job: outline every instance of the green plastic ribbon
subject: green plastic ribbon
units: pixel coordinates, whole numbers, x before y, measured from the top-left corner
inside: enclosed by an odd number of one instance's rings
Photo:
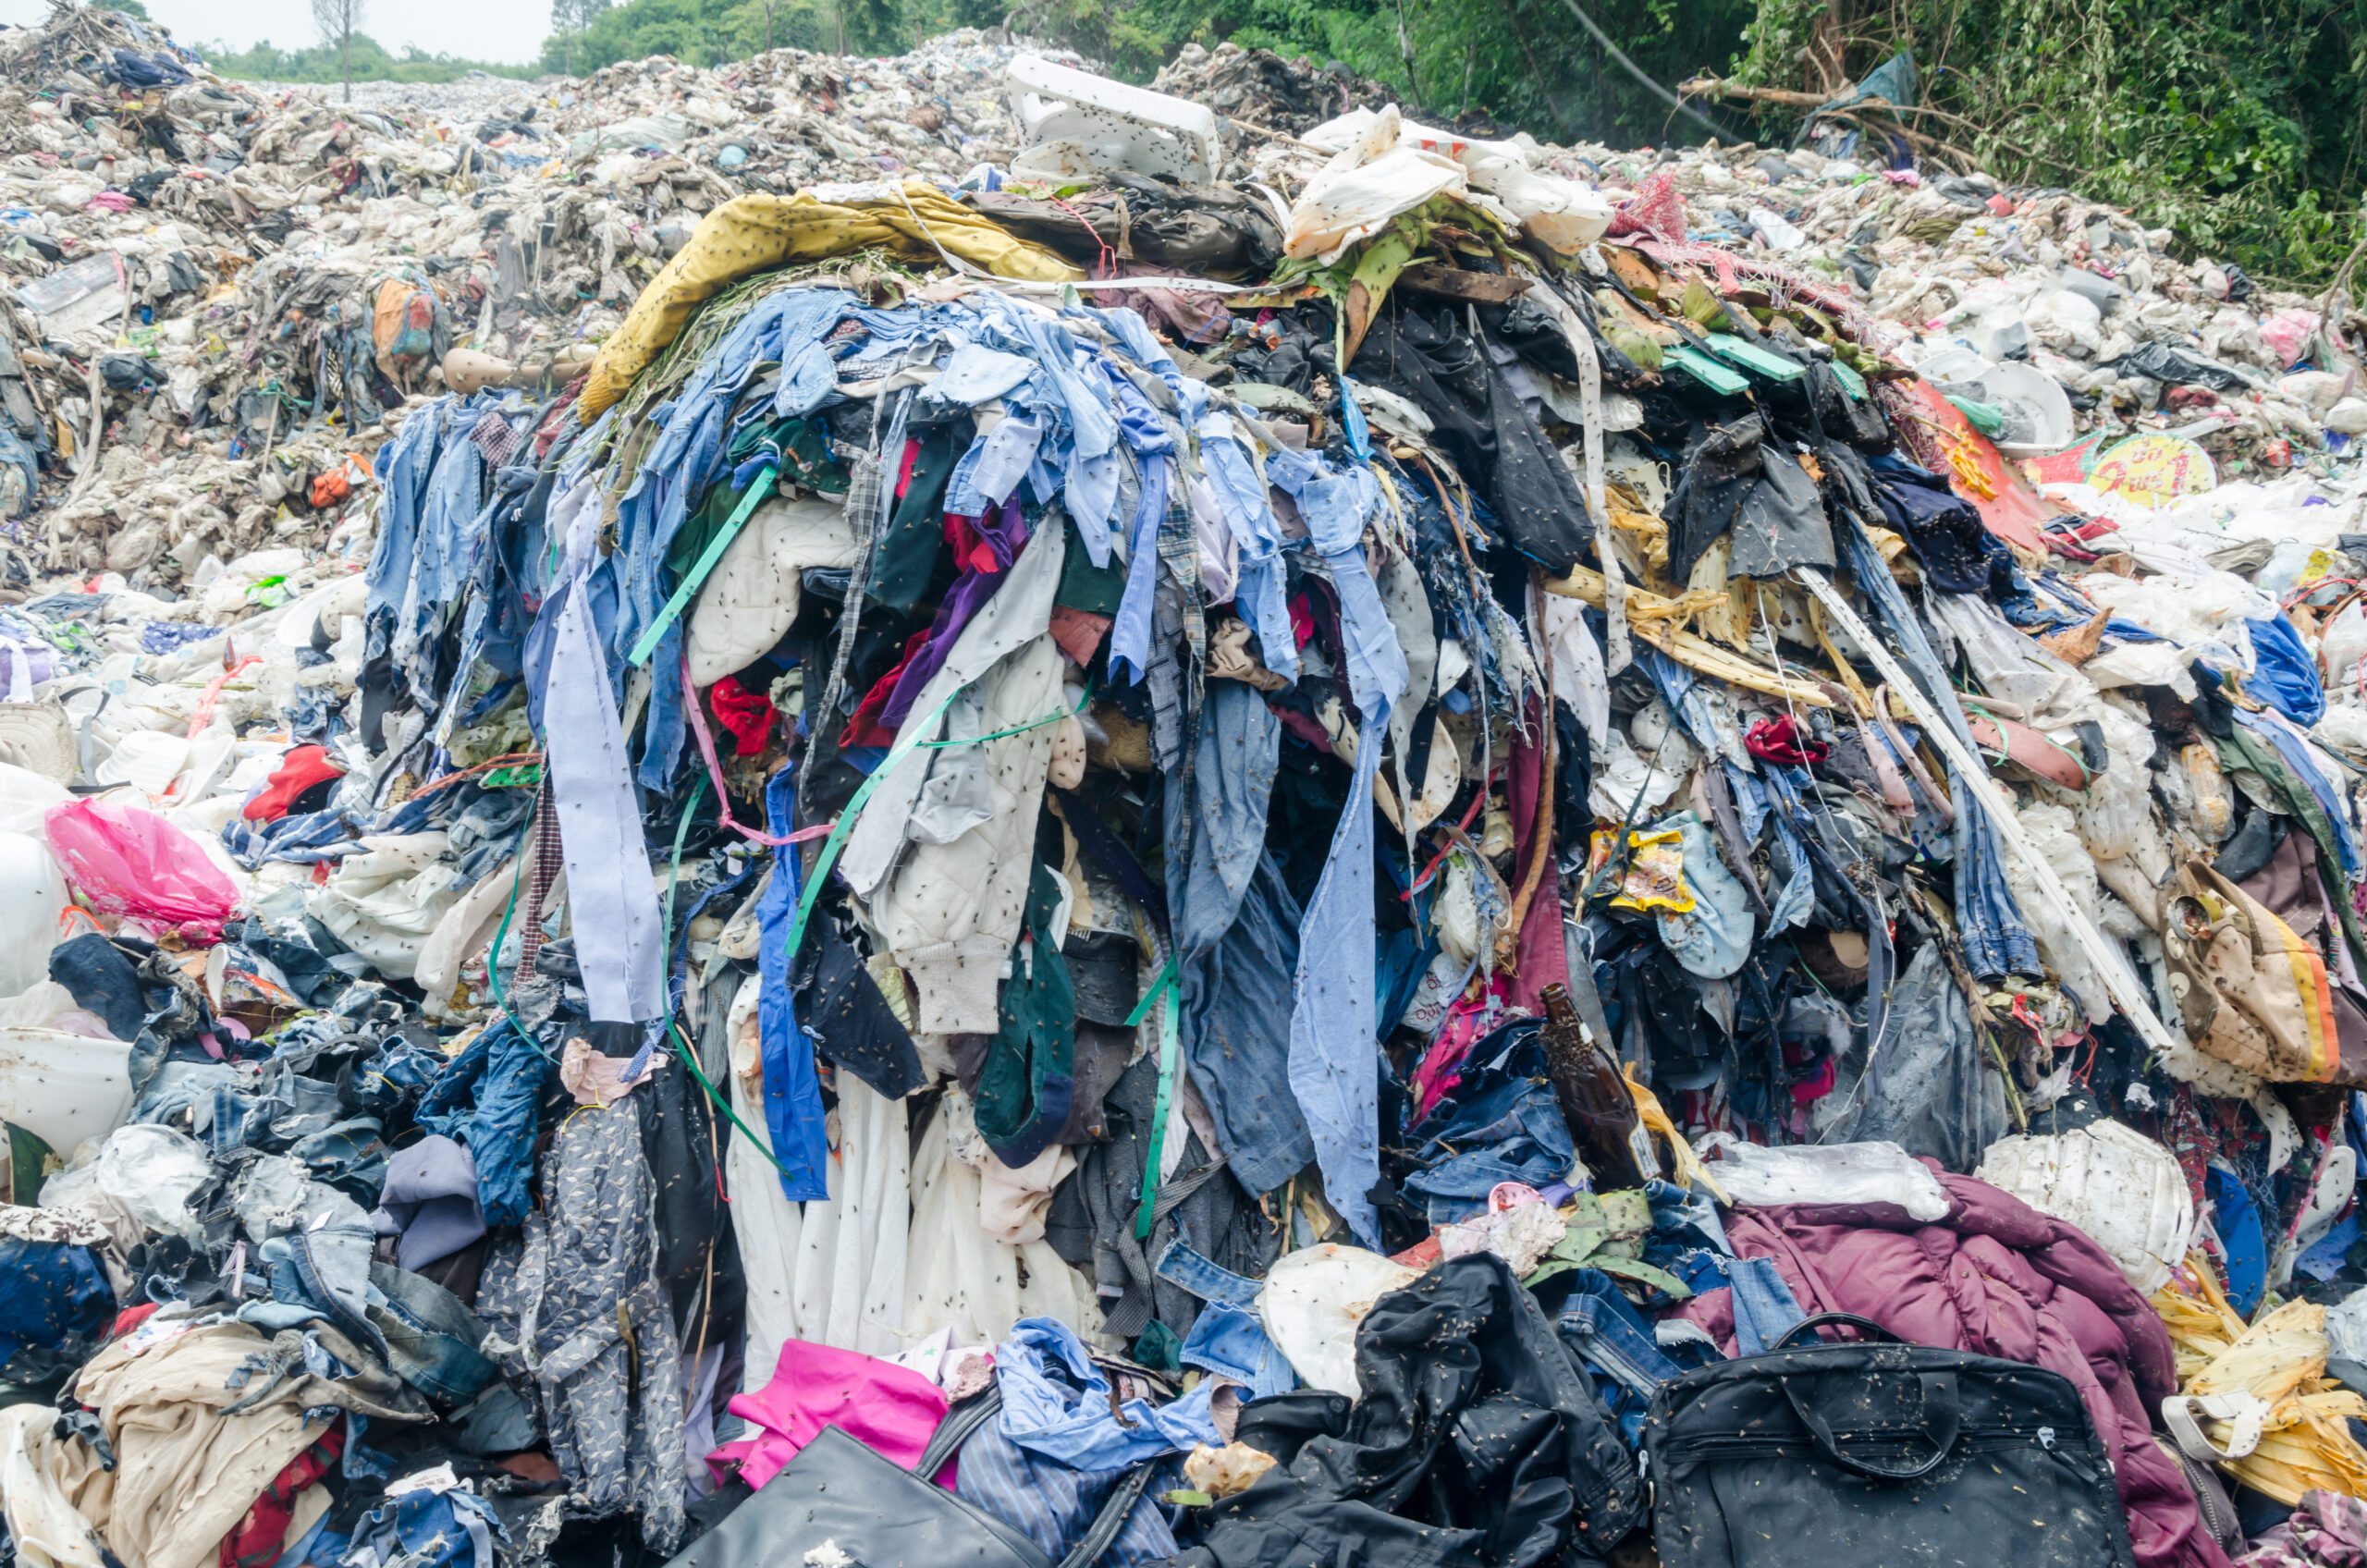
[[[1165,1132],[1170,1120],[1180,1039],[1180,974],[1171,952],[1159,975],[1128,1019],[1128,1027],[1137,1027],[1155,1004],[1160,1005],[1159,1072],[1154,1113],[1134,1227],[1137,1240],[1148,1238],[1154,1222],[1155,1197],[1159,1185]]]
[[[633,667],[645,666],[668,630],[674,624],[761,502],[771,493],[779,478],[779,468],[767,464],[751,484],[748,491],[676,589],[657,617],[630,651],[627,661]]]
[[[787,940],[788,959],[793,964],[813,911],[849,835],[877,786],[916,750],[975,744],[1022,734],[1083,712],[1092,696],[1089,683],[1077,704],[1024,723],[978,736],[924,741],[919,737],[934,729],[966,685],[950,692],[917,724],[909,721],[879,766],[865,778],[838,817],[805,880],[800,900]]]

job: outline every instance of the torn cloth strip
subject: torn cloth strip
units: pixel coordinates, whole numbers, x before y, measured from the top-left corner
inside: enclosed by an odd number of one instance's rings
[[[758,1009],[767,1128],[785,1198],[798,1202],[828,1199],[828,1145],[824,1109],[812,1046],[797,1024],[794,996],[789,982],[791,957],[790,939],[800,900],[796,845],[784,842],[776,847],[773,872],[763,890],[758,907],[760,934]],[[793,825],[794,768],[785,767],[773,775],[767,787],[767,827],[776,839],[786,839]]]
[[[664,933],[623,733],[613,698],[609,664],[594,629],[587,583],[595,508],[579,508],[569,550],[570,582],[557,617],[544,700],[549,776],[558,815],[577,952],[594,1022],[647,1023],[664,1015]]]

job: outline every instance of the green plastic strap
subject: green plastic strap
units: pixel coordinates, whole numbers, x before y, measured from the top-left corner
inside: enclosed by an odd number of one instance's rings
[[[1164,1136],[1171,1114],[1180,1036],[1180,975],[1171,953],[1159,976],[1128,1020],[1129,1026],[1137,1026],[1155,1003],[1161,1005],[1159,1037],[1159,1072],[1154,1111],[1134,1228],[1137,1240],[1148,1238],[1154,1222],[1154,1209],[1163,1154]]]
[[[1704,340],[1714,354],[1730,364],[1779,384],[1786,384],[1799,379],[1806,374],[1805,367],[1794,361],[1762,349],[1738,336],[1714,332],[1706,335]]]
[[[908,723],[877,767],[865,778],[840,815],[805,879],[797,911],[787,938],[788,960],[793,965],[811,915],[844,843],[877,785],[918,748],[938,749],[973,744],[1018,735],[1082,713],[1093,695],[1090,684],[1074,707],[1060,709],[1024,723],[978,736],[924,741],[918,738],[932,729],[966,686],[950,691],[920,723]]]
[[[1689,346],[1680,345],[1664,349],[1663,359],[1665,363],[1684,371],[1714,392],[1728,396],[1736,396],[1749,389],[1748,378]]]
[[[779,469],[768,464],[753,483],[744,496],[686,575],[657,617],[630,651],[627,661],[633,667],[645,666],[668,630],[674,624],[759,504],[772,492],[779,476]]]

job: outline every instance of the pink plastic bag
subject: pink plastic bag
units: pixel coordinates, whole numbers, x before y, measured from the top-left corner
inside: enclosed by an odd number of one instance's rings
[[[95,909],[216,941],[238,900],[235,887],[195,840],[155,814],[109,799],[64,802],[48,810],[44,822],[51,849],[71,882]]]
[[[1687,239],[1686,204],[1675,186],[1673,174],[1664,169],[1651,175],[1614,214],[1607,232],[1613,239],[1638,234],[1672,243],[1683,243]]]
[[[2316,312],[2300,308],[2289,308],[2274,314],[2260,324],[2259,336],[2283,366],[2289,367],[2301,361],[2309,354],[2312,337],[2319,330],[2320,323]]]

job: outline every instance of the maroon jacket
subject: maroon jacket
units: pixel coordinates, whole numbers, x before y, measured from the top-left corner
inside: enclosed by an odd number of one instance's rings
[[[2228,1559],[2202,1524],[2195,1499],[2177,1463],[2152,1439],[2152,1415],[2177,1388],[2172,1345],[2160,1317],[2087,1234],[1977,1179],[1941,1171],[1932,1165],[1953,1203],[1949,1219],[1924,1225],[1894,1205],[1803,1205],[1734,1211],[1727,1231],[1738,1256],[1771,1259],[1806,1311],[1858,1313],[1908,1341],[2038,1365],[2067,1377],[2079,1391],[2113,1463],[2140,1568],[2228,1568]],[[1729,1293],[1717,1290],[1681,1309],[1732,1351],[1734,1337]]]

